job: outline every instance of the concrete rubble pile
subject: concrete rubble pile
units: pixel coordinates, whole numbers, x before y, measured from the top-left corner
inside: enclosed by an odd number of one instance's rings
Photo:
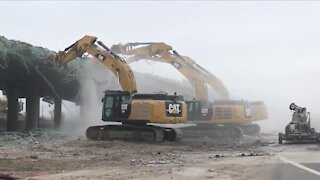
[[[0,147],[3,146],[12,144],[13,145],[22,144],[20,145],[33,144],[38,144],[44,142],[53,142],[55,143],[59,141],[64,141],[66,140],[70,137],[54,130],[46,129],[38,129],[36,130],[25,132],[4,132],[0,133]]]

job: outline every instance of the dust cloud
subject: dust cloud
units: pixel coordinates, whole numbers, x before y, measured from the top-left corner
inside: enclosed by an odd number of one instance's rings
[[[64,124],[62,126],[61,131],[66,132],[69,134],[77,136],[84,136],[84,133],[89,126],[101,125],[106,124],[101,120],[102,110],[102,100],[105,90],[118,90],[117,80],[110,70],[106,70],[105,66],[93,58],[86,57],[88,58],[83,58],[79,61],[80,65],[78,79],[81,87],[79,99],[81,100],[78,106],[72,105],[69,104],[68,108],[72,111],[72,114],[67,114]]]
[[[254,76],[250,76],[250,72],[243,72],[237,76],[246,80],[241,83],[234,80],[228,83],[230,91],[236,99],[242,97],[251,100],[263,100],[266,104],[268,109],[269,119],[257,123],[261,125],[262,132],[270,132],[274,133],[283,132],[286,125],[292,119],[292,113],[289,109],[289,105],[293,102],[299,106],[306,107],[311,114],[311,126],[320,131],[320,115],[319,108],[320,110],[319,102],[316,100],[320,98],[319,90],[320,92],[320,87],[316,82],[316,77],[320,77],[320,73],[315,70],[301,67],[294,67],[296,63],[292,62],[287,64],[283,64],[279,63],[277,69],[282,69],[276,72],[271,69],[269,73],[261,70],[266,69],[265,71],[272,65],[272,63],[266,64],[259,69],[260,72],[254,72]],[[300,63],[304,66],[310,65],[310,67],[314,66],[312,62],[308,61],[305,61]]]

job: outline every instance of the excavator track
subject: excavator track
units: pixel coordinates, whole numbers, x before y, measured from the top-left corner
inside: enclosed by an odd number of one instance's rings
[[[193,138],[200,137],[221,138],[226,138],[239,139],[243,137],[245,135],[255,135],[259,133],[260,131],[260,126],[255,124],[234,125],[225,126],[221,126],[209,124],[204,125],[200,125],[187,127],[182,129],[185,138],[186,137],[195,137]]]
[[[260,126],[257,124],[243,124],[238,126],[243,130],[244,135],[255,135],[260,133]]]
[[[182,136],[182,131],[181,129],[173,128],[165,128],[161,130],[164,132],[164,139],[168,141],[176,141],[181,140]]]
[[[86,131],[86,137],[91,140],[123,140],[134,141],[157,142],[162,142],[166,140],[171,141],[175,141],[179,139],[181,135],[181,131],[178,129],[160,127],[156,126],[146,125],[130,125],[124,124],[122,125],[113,125],[97,126],[93,126],[89,127]]]

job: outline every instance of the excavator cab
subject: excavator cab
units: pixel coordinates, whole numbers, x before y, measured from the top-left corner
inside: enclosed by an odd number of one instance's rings
[[[187,120],[189,121],[193,121],[210,120],[212,116],[212,103],[205,101],[192,100],[190,101],[186,101],[188,110],[187,116]]]
[[[105,91],[105,95],[103,99],[102,98],[103,104],[103,110],[102,120],[105,121],[120,122],[124,120],[128,119],[129,116],[131,111],[131,92],[115,91],[107,90],[109,91]]]

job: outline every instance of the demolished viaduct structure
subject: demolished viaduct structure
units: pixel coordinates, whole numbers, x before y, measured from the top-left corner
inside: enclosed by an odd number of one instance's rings
[[[59,128],[61,121],[62,100],[66,100],[75,102],[77,99],[76,95],[80,92],[80,86],[76,77],[70,75],[75,71],[75,68],[57,68],[50,63],[50,57],[51,51],[45,48],[33,46],[27,43],[13,40],[9,40],[2,36],[0,36],[0,88],[7,97],[8,101],[7,120],[6,127],[7,131],[14,131],[18,130],[18,98],[26,98],[26,116],[24,125],[24,129],[30,130],[38,128],[39,124],[39,119],[40,97],[51,97],[54,101],[54,126]]]

